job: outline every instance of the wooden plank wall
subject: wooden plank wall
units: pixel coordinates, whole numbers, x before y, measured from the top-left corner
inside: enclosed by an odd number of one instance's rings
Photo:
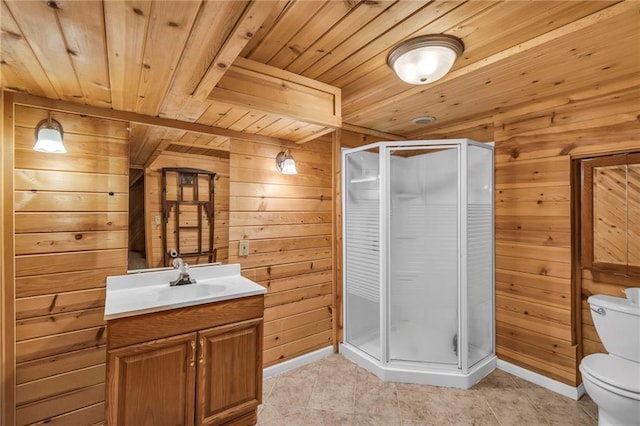
[[[268,290],[265,298],[264,365],[268,366],[332,344],[333,277],[332,260],[332,146],[330,141],[320,140],[301,145],[280,146],[234,139],[231,143],[230,172],[229,263],[240,263],[245,276],[265,286]],[[275,169],[275,156],[285,148],[289,148],[296,161],[298,175],[283,175]],[[250,255],[238,257],[238,246],[241,239],[249,240]]]
[[[147,235],[147,257],[149,267],[158,267],[163,266],[162,237],[162,224],[155,224],[154,217],[158,215],[162,217],[161,169],[167,167],[187,167],[216,172],[214,203],[215,216],[214,221],[214,246],[217,250],[217,261],[228,263],[229,256],[229,158],[208,156],[174,152],[163,152],[145,169],[145,199],[146,207],[145,211]],[[200,263],[208,262],[208,258],[198,262],[188,259],[184,259],[190,263]]]
[[[586,297],[592,292],[617,293],[617,287],[595,285],[594,278],[586,273],[580,283],[576,246],[572,244],[572,159],[609,153],[640,149],[640,123],[637,118],[640,89],[636,80],[631,78],[567,97],[549,100],[500,114],[495,117],[496,237],[496,309],[497,352],[500,358],[573,386],[580,382],[577,367],[581,359],[579,344],[583,335],[584,353],[592,352],[594,335],[589,314],[585,307]],[[572,276],[583,287],[581,292],[572,286]]]
[[[68,153],[64,155],[38,153],[32,150],[35,125],[47,116],[46,110],[17,105],[15,116],[15,325],[17,425],[50,423],[91,424],[102,422],[104,413],[105,343],[105,326],[103,315],[105,276],[125,273],[127,265],[128,152],[128,123],[72,114],[53,112],[52,117],[60,122],[65,130],[64,141]]]

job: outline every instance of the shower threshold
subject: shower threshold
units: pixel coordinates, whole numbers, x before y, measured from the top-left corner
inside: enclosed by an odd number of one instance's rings
[[[495,369],[497,365],[497,358],[494,354],[479,361],[470,368],[468,373],[464,374],[456,365],[447,365],[424,363],[406,363],[395,361],[383,364],[366,353],[347,343],[340,343],[340,353],[348,359],[377,376],[384,381],[450,387],[466,389],[470,388]]]

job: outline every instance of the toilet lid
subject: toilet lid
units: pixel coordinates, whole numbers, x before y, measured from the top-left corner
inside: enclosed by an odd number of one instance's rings
[[[640,393],[640,363],[635,362],[611,355],[598,353],[587,356],[582,360],[581,365],[585,372],[606,383],[621,389],[634,393]]]

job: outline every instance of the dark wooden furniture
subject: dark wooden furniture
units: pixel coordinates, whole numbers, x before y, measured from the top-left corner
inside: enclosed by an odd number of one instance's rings
[[[171,266],[172,257],[169,253],[170,249],[175,249],[178,256],[185,260],[195,259],[194,263],[214,262],[216,258],[216,250],[214,246],[214,203],[215,179],[216,173],[204,170],[188,168],[162,168],[162,175],[163,251],[164,266]]]

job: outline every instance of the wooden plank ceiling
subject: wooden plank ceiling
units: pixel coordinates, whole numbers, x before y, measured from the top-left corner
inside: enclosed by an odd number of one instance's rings
[[[640,67],[639,1],[408,1],[372,0],[318,1],[305,0],[215,1],[31,1],[3,0],[1,6],[1,81],[3,88],[50,98],[203,124],[219,128],[303,142],[332,130],[334,126],[321,125],[264,105],[250,105],[216,98],[235,59],[266,65],[342,89],[342,128],[380,135],[386,133],[406,138],[466,136],[488,141],[493,138],[492,115],[507,108],[598,87],[627,78],[638,78]],[[388,49],[403,40],[429,33],[448,33],[463,39],[466,49],[448,76],[427,86],[411,86],[398,80],[386,64]],[[132,153],[133,164],[144,165],[157,147],[192,145],[207,149],[228,146],[228,140],[152,130],[133,126],[134,138],[154,138],[151,143],[136,144]],[[424,115],[436,116],[435,123],[415,126],[410,119]]]

